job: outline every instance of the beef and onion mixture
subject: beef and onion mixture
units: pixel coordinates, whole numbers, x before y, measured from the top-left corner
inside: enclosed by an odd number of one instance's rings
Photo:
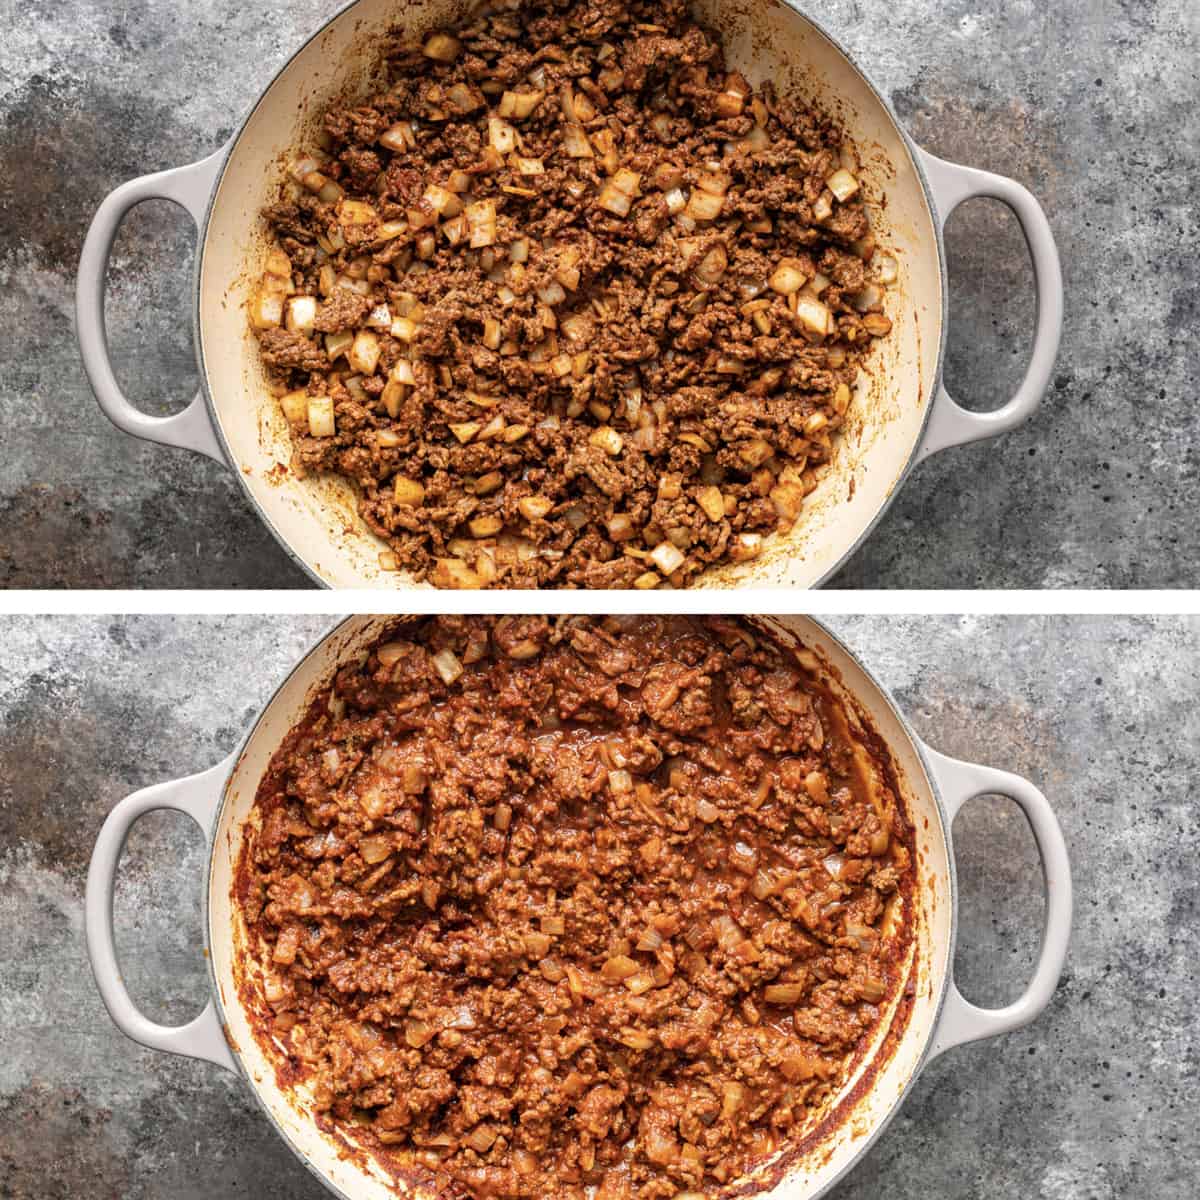
[[[882,751],[795,657],[735,619],[435,617],[401,627],[341,671],[278,752],[258,795],[235,890],[251,936],[242,988],[285,1082],[308,1082],[323,1122],[409,1178],[417,1173],[451,1196],[618,1200],[718,1193],[813,1130],[903,983],[911,936],[911,830]]]
[[[281,198],[264,212],[274,244],[250,314],[291,430],[295,471],[334,473],[356,483],[362,517],[390,545],[380,563],[444,586],[651,587],[686,584],[708,565],[754,559],[766,535],[791,528],[831,454],[867,347],[892,327],[882,308],[897,262],[875,249],[852,150],[830,119],[726,69],[720,40],[690,19],[682,0],[536,0],[485,12],[465,27],[393,49],[386,56],[387,87],[362,103],[327,111],[320,146],[292,164]]]

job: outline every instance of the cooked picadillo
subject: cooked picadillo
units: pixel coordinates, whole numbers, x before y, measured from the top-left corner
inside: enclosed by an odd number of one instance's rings
[[[811,662],[734,618],[436,617],[405,623],[340,670],[276,754],[258,792],[234,887],[249,932],[240,988],[283,1081],[308,1085],[320,1119],[408,1180],[423,1180],[441,1195],[569,1200],[663,1200],[681,1193],[723,1194],[771,1156],[794,1149],[822,1118],[894,1000],[902,1009],[912,935],[912,831],[882,746],[820,682]]]

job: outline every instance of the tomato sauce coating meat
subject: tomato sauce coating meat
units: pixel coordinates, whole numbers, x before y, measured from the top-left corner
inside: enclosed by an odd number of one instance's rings
[[[602,1200],[723,1191],[749,1168],[801,1138],[820,1118],[901,982],[910,933],[912,832],[879,748],[795,656],[743,622],[727,618],[435,617],[403,623],[340,672],[278,751],[259,791],[235,886],[251,944],[244,986],[284,1074],[311,1083],[319,1111],[349,1138],[455,1195],[582,1200],[588,1187]]]
[[[680,0],[539,0],[483,14],[455,33],[439,32],[387,54],[387,90],[325,113],[322,148],[294,162],[280,198],[263,213],[274,247],[250,314],[291,431],[294,470],[340,474],[357,484],[361,515],[389,545],[381,563],[444,586],[648,587],[686,584],[709,565],[753,560],[769,534],[790,529],[832,455],[872,339],[889,334],[885,286],[895,280],[896,260],[875,252],[853,150],[830,119],[728,69],[719,37],[696,23]]]

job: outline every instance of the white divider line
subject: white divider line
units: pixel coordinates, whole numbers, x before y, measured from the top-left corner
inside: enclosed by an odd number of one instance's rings
[[[1200,590],[813,590],[743,588],[735,590],[626,591],[573,591],[307,590],[135,590],[0,591],[0,614],[90,615],[99,613],[164,614],[510,613],[749,613],[933,615],[1200,615]]]

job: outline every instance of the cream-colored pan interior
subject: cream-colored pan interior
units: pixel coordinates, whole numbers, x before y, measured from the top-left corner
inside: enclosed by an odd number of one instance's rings
[[[699,0],[696,13],[725,36],[729,62],[756,83],[770,78],[781,91],[798,90],[841,119],[859,149],[876,232],[900,263],[900,279],[887,301],[894,334],[877,345],[876,360],[861,386],[834,463],[789,536],[772,538],[760,559],[713,570],[700,579],[701,586],[768,585],[811,586],[827,576],[858,543],[887,502],[916,450],[934,390],[941,343],[943,303],[939,242],[926,194],[906,140],[870,86],[840,50],[803,16],[776,0]],[[243,307],[261,270],[263,246],[259,209],[274,198],[286,162],[304,144],[322,107],[335,96],[368,90],[379,35],[400,26],[416,32],[457,19],[464,7],[462,0],[359,0],[302,49],[266,92],[238,138],[219,182],[201,250],[198,332],[205,376],[220,433],[239,476],[278,537],[320,580],[338,587],[412,586],[411,577],[379,569],[380,544],[358,518],[350,485],[331,479],[297,479],[286,470],[290,457],[286,424],[268,392]]]
[[[829,685],[845,693],[888,746],[917,836],[918,885],[915,912],[909,914],[916,930],[912,1012],[898,1043],[867,1090],[854,1098],[855,1085],[872,1064],[874,1047],[846,1085],[836,1119],[813,1148],[768,1192],[774,1200],[800,1200],[815,1196],[843,1172],[894,1111],[918,1067],[933,1030],[944,985],[952,936],[951,868],[945,833],[934,793],[914,741],[884,695],[839,643],[808,618],[788,617],[761,620],[788,644],[797,641],[814,650],[826,665]],[[244,826],[272,754],[304,712],[314,692],[327,684],[340,663],[371,643],[391,618],[355,617],[339,626],[300,664],[268,706],[250,736],[227,785],[216,829],[208,891],[208,939],[228,1037],[260,1100],[293,1149],[325,1183],[354,1200],[387,1200],[395,1195],[376,1165],[349,1158],[338,1142],[321,1132],[308,1113],[304,1094],[278,1086],[274,1068],[255,1036],[233,982],[238,948],[246,934],[230,898],[234,867],[240,851]],[[892,1013],[880,1028],[879,1043],[885,1037]]]

